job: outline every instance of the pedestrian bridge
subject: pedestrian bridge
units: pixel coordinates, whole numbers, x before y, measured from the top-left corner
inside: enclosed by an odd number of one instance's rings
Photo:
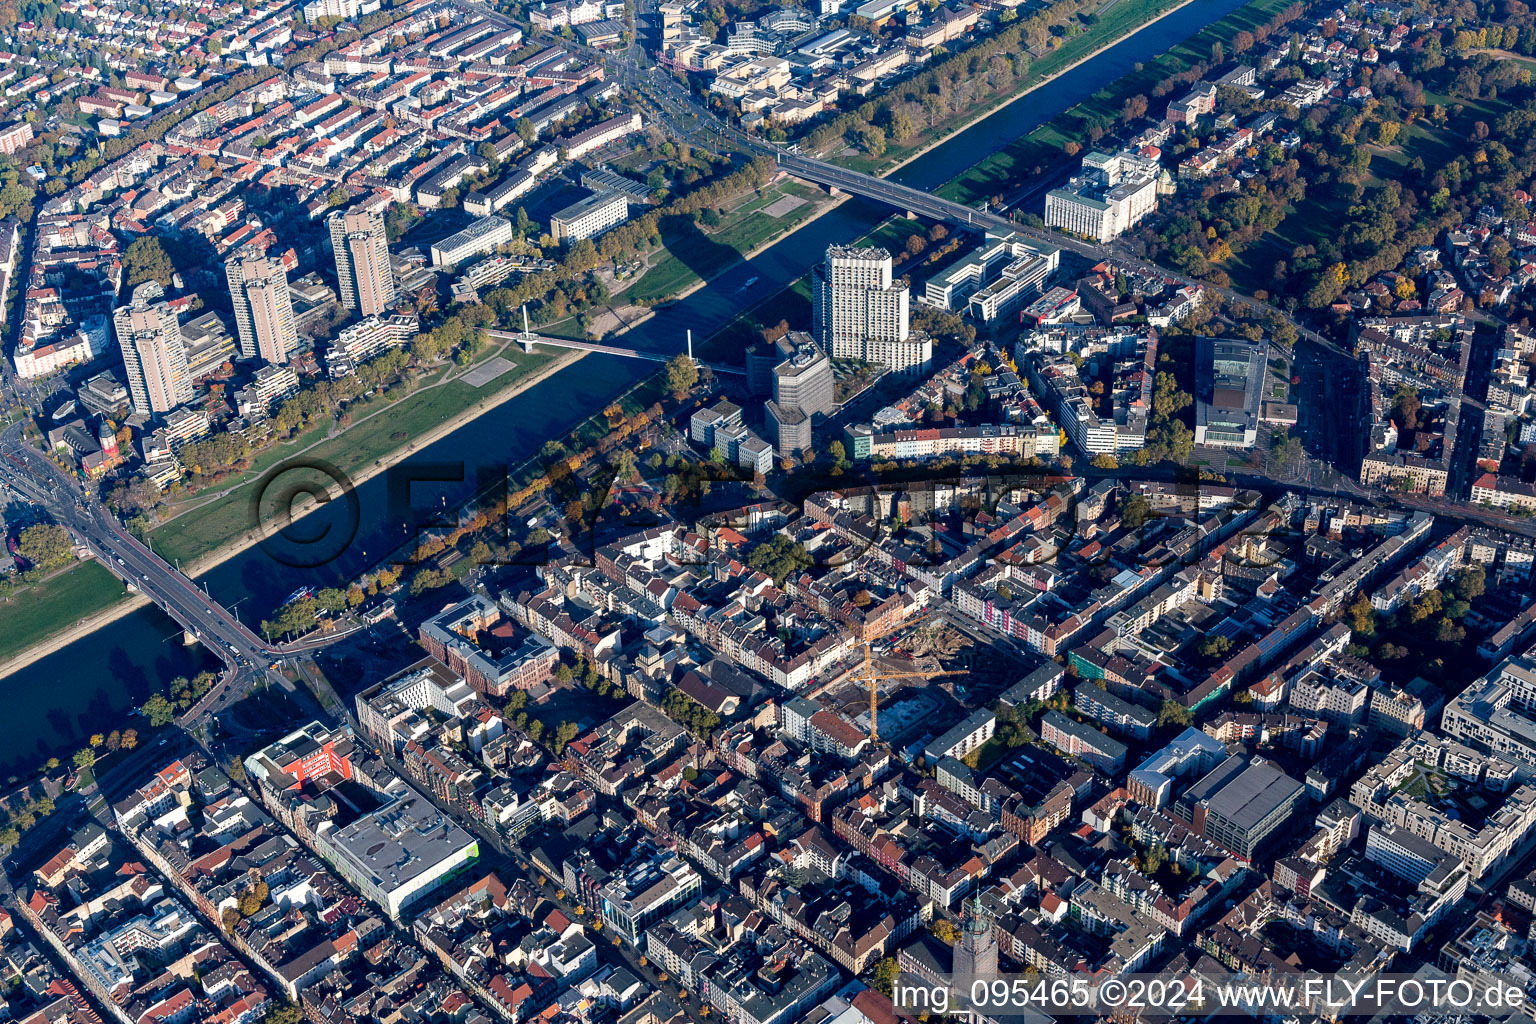
[[[513,341],[522,346],[525,352],[531,353],[536,345],[548,348],[560,348],[643,360],[658,363],[665,363],[675,355],[634,349],[599,343],[545,336],[525,331],[518,332],[481,328],[487,337],[500,341]],[[695,360],[697,365],[708,368],[717,373],[742,375],[746,372],[744,367],[733,365]]]

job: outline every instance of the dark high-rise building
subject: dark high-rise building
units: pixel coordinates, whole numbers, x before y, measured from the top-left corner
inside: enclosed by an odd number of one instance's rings
[[[829,414],[834,409],[834,375],[830,359],[806,332],[792,331],[776,341],[774,347],[779,359],[772,371],[772,399],[764,405],[769,434],[780,454],[787,457],[811,448],[813,417]]]

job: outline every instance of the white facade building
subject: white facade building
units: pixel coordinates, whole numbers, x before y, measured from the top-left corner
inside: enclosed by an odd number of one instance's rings
[[[816,339],[832,357],[879,362],[898,372],[920,372],[927,369],[931,361],[931,342],[925,335],[912,335],[909,320],[909,291],[905,284],[893,282],[891,254],[884,249],[834,246],[828,248],[824,263],[813,269],[813,328]]]
[[[1162,171],[1157,161],[1126,152],[1111,155],[1095,151],[1084,158],[1082,172],[1065,187],[1051,190],[1047,195],[1045,205],[1045,224],[1102,242],[1111,240],[1134,226],[1156,209]]]

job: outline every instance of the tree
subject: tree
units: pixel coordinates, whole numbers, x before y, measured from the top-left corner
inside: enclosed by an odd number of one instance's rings
[[[1117,459],[1113,455],[1106,453],[1100,453],[1093,458],[1091,465],[1095,468],[1106,470],[1111,470],[1118,469],[1119,465]]]
[[[1137,530],[1150,518],[1152,510],[1150,504],[1146,498],[1141,495],[1131,495],[1120,503],[1120,516],[1122,525],[1128,530]]]
[[[145,281],[154,280],[167,288],[172,286],[175,269],[169,255],[158,238],[152,235],[143,235],[129,245],[122,256],[126,287],[130,288]]]
[[[875,964],[872,974],[872,987],[888,998],[892,996],[895,983],[900,974],[900,969],[897,959],[890,957],[882,959]]]
[[[157,693],[150,696],[139,710],[149,722],[151,726],[157,728],[170,724],[175,718],[175,708],[165,696]],[[127,738],[135,731],[129,729],[124,735],[124,747],[131,749]]]
[[[763,572],[773,578],[776,585],[782,586],[785,579],[794,571],[808,567],[812,564],[812,559],[803,545],[784,534],[775,533],[770,539],[755,546],[749,554],[747,560],[748,566]]]
[[[1417,416],[1421,408],[1421,401],[1417,390],[1406,382],[1400,382],[1395,392],[1391,409],[1392,418],[1402,430],[1415,430],[1418,424]]]
[[[698,381],[698,370],[692,359],[685,353],[678,353],[665,364],[666,381],[670,390],[679,397],[691,391]]]
[[[1197,648],[1200,655],[1208,659],[1215,660],[1227,654],[1231,649],[1232,643],[1229,637],[1220,634],[1206,636],[1199,641]]]
[[[263,1019],[263,1024],[300,1024],[303,1020],[303,1014],[299,1007],[288,1003],[284,1003],[276,1006],[267,1013]]]
[[[28,562],[40,569],[50,571],[68,563],[73,558],[73,545],[68,531],[62,526],[54,524],[38,524],[26,528],[21,532],[18,549],[22,557]]]
[[[75,766],[82,770],[87,770],[93,767],[96,762],[96,752],[88,747],[76,752],[73,759]]]
[[[1350,619],[1351,629],[1356,636],[1365,637],[1372,637],[1376,631],[1375,613],[1369,597],[1362,592],[1347,609]]]
[[[947,918],[937,917],[930,923],[930,932],[938,939],[948,945],[953,945],[959,940],[959,932],[957,926]]]
[[[1305,452],[1300,441],[1286,434],[1277,434],[1272,443],[1272,455],[1275,462],[1280,465],[1287,465],[1301,458]]]
[[[1485,591],[1486,581],[1486,574],[1484,569],[1481,565],[1473,564],[1459,571],[1453,578],[1451,588],[1455,595],[1462,600],[1470,602],[1483,595]]]
[[[1174,700],[1169,699],[1163,701],[1158,714],[1158,722],[1160,726],[1172,724],[1182,726],[1190,726],[1193,721],[1193,715],[1189,708]]]

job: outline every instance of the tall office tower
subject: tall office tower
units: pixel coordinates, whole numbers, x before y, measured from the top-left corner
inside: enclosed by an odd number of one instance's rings
[[[767,432],[779,453],[785,456],[797,454],[811,448],[813,437],[813,416],[831,414],[834,408],[834,373],[830,359],[807,333],[792,330],[774,343],[773,349],[782,357],[773,370],[772,399],[765,404]]]
[[[253,252],[230,260],[225,266],[237,327],[241,357],[247,359],[258,357],[268,363],[285,364],[298,341],[286,272],[280,260],[268,258]]]
[[[330,216],[328,221],[338,275],[341,300],[345,307],[363,316],[382,315],[396,302],[396,290],[389,258],[386,231],[382,215],[375,212],[338,212]]]
[[[971,980],[980,979],[990,981],[998,976],[998,945],[990,912],[981,904],[979,896],[965,903],[962,911],[961,934],[954,948],[952,972],[962,992],[969,992]]]
[[[832,246],[826,252],[825,263],[813,269],[813,330],[817,341],[833,357],[883,363],[896,372],[925,370],[931,359],[931,341],[924,335],[912,336],[909,326],[909,293],[906,284],[893,282],[891,256],[885,249]]]
[[[176,315],[167,302],[137,302],[114,311],[114,324],[125,367],[130,398],[134,412],[147,416],[164,414],[194,398],[192,378],[188,368],[186,352]]]

